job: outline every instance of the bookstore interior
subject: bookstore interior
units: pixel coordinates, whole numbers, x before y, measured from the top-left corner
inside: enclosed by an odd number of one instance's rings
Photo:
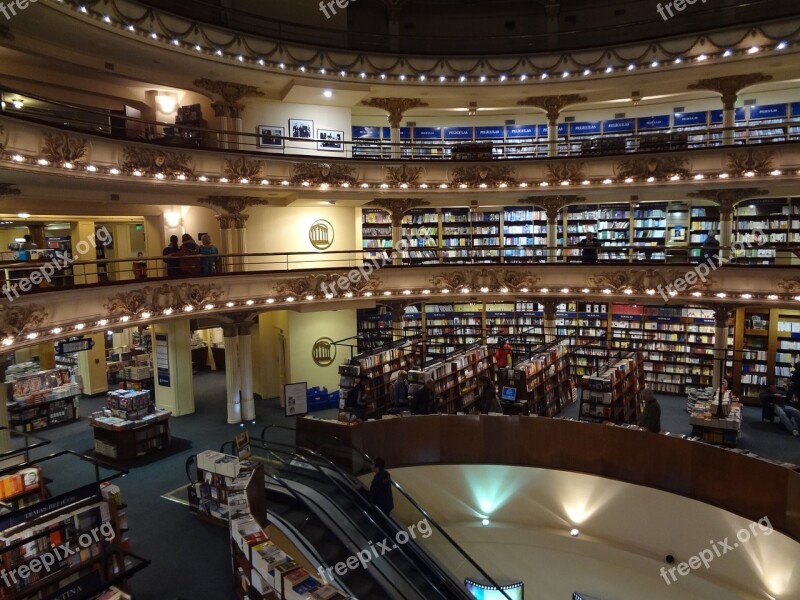
[[[17,1],[0,22],[0,490],[0,600],[476,600],[800,599],[800,24],[800,12],[755,1],[716,6],[677,0],[657,9],[644,0],[597,5],[581,2],[336,1],[301,11],[294,0],[207,7],[201,3]]]

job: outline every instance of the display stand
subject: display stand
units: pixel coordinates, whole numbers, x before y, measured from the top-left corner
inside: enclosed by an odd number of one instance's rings
[[[7,381],[8,389],[8,397],[12,399],[7,403],[10,425],[21,431],[34,431],[77,420],[79,416],[79,398],[81,391],[79,384],[73,381],[70,371],[67,367],[47,370],[27,372],[16,375],[13,380]]]
[[[723,411],[720,417],[718,390],[712,392],[710,399],[705,402],[697,402],[693,408],[689,420],[692,427],[693,436],[699,437],[706,443],[722,445],[730,447],[736,447],[741,429],[742,413],[741,405],[738,399],[729,391],[724,392],[722,396]]]
[[[108,409],[93,413],[90,420],[90,426],[94,429],[95,453],[119,460],[131,460],[166,449],[170,446],[171,440],[169,424],[171,412],[155,408],[153,397],[150,391],[116,390],[108,393]]]

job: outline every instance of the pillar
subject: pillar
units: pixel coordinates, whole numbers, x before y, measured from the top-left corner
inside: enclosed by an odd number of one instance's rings
[[[414,108],[427,107],[428,104],[417,98],[404,98],[390,97],[388,98],[371,98],[361,102],[362,105],[380,109],[388,112],[388,121],[390,125],[390,140],[392,144],[392,150],[391,154],[393,159],[398,159],[402,157],[402,152],[400,144],[400,127],[404,114],[409,110]]]
[[[240,369],[241,389],[241,403],[242,419],[245,421],[255,421],[255,410],[253,388],[253,357],[252,334],[254,324],[239,325],[238,338],[239,364]]]
[[[217,113],[217,106],[214,104],[215,115],[213,123],[213,127],[217,132],[217,146],[221,149],[228,149],[229,147],[227,130],[229,130],[229,126],[228,117],[223,113]]]
[[[529,106],[541,109],[546,112],[548,120],[548,156],[557,156],[558,152],[558,146],[557,142],[558,136],[558,118],[565,107],[574,104],[585,102],[587,101],[587,97],[576,94],[566,94],[568,95],[548,96],[540,96],[530,97],[517,103],[522,106]]]
[[[229,125],[232,131],[237,132],[231,135],[232,140],[228,147],[241,150],[248,149],[245,148],[241,134],[243,130],[242,120],[241,116],[237,116],[229,119]]]
[[[220,216],[218,219],[220,224],[222,240],[222,248],[221,253],[226,254],[235,254],[233,231],[230,226],[230,220],[226,217]],[[223,272],[234,272],[233,257],[228,256],[221,259],[222,268]]]
[[[725,365],[727,357],[728,343],[728,323],[730,316],[730,311],[726,308],[716,308],[715,313],[714,362],[712,385],[715,389],[719,388],[721,382],[725,377]]]
[[[720,259],[722,263],[726,263],[731,259],[731,255],[733,228],[733,219],[732,221],[733,208],[732,204],[726,203],[720,206]]]
[[[227,420],[228,424],[238,424],[242,422],[241,398],[241,383],[239,369],[238,325],[233,324],[225,324],[223,329],[225,352],[226,379],[227,401]]]
[[[556,325],[557,301],[553,300],[547,300],[543,302],[544,308],[544,317],[543,321],[544,333],[544,340],[546,344],[554,342],[557,338],[556,331]]]
[[[402,159],[401,134],[399,123],[397,127],[392,126],[390,129],[391,157],[393,159]]]
[[[154,369],[155,387],[155,399],[158,407],[171,411],[174,416],[180,416],[196,412],[193,387],[193,375],[191,353],[191,341],[190,318],[177,318],[152,325],[153,347],[152,361]],[[159,358],[167,360],[166,374],[169,378],[160,380],[158,370]],[[166,354],[162,349],[166,347]]]
[[[145,255],[149,257],[157,257],[162,255],[162,251],[167,246],[164,233],[164,220],[162,215],[144,217],[144,228],[146,249]],[[147,260],[147,273],[148,277],[161,277],[166,275],[165,265],[161,259]]]
[[[89,350],[77,353],[78,359],[78,371],[82,379],[83,385],[83,393],[86,395],[93,395],[103,393],[108,391],[107,377],[107,369],[105,345],[105,331],[84,336],[90,338],[94,341],[94,347]]]
[[[397,248],[403,237],[402,230],[402,219],[411,209],[429,205],[430,202],[416,199],[401,198],[403,199],[377,199],[367,204],[366,206],[380,208],[387,211],[390,216],[392,224],[392,247]],[[392,251],[392,265],[402,265],[402,253],[397,251]]]
[[[35,243],[38,248],[43,249],[47,247],[45,236],[45,227],[44,223],[26,223],[33,242]]]
[[[56,364],[55,361],[55,347],[53,342],[49,341],[38,345],[37,349],[40,369],[44,370],[55,369]]]
[[[95,238],[95,226],[93,221],[79,221],[71,224],[70,237],[71,235],[72,256],[78,261],[96,261],[96,251],[90,242]],[[98,282],[98,272],[96,264],[88,265],[84,265],[77,262],[72,265],[75,285],[93,284]],[[82,241],[89,245],[90,251],[85,254],[79,254],[78,249],[78,244]],[[85,245],[86,244],[81,244],[81,248]]]
[[[558,237],[557,230],[559,210],[557,209],[551,209],[547,208],[547,232],[546,239],[548,248],[547,253],[547,262],[552,263],[557,261],[557,251]]]

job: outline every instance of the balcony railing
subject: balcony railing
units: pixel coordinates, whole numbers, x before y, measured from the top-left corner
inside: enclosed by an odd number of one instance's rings
[[[339,158],[403,161],[476,161],[624,155],[652,152],[676,152],[725,147],[726,131],[734,147],[800,141],[800,116],[783,119],[766,119],[728,128],[716,125],[655,129],[639,133],[591,135],[566,135],[553,142],[539,136],[512,142],[507,140],[450,142],[409,140],[396,144],[380,139],[345,140],[346,133],[341,131],[341,138],[315,139],[314,131],[304,132],[302,137],[220,130],[194,124],[176,124],[131,117],[105,110],[75,105],[0,87],[0,115],[37,123],[64,130],[79,132],[131,142],[143,142],[166,147],[256,154],[264,156],[278,155],[304,157],[321,156],[327,160]]]

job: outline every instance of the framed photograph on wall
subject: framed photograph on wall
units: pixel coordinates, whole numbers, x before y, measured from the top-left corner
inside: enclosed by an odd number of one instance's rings
[[[300,139],[308,139],[310,140],[314,138],[314,124],[312,120],[294,119],[289,119],[289,137]]]
[[[344,132],[342,131],[320,129],[317,132],[318,146],[318,150],[325,151],[343,151],[344,147],[343,143],[344,137]]]
[[[284,128],[275,126],[258,126],[258,147],[282,148],[284,145],[283,136],[284,138]]]

